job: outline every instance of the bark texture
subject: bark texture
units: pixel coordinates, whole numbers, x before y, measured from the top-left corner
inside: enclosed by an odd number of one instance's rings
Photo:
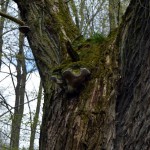
[[[78,34],[79,34],[69,15],[67,6],[64,1],[37,0],[33,0],[32,3],[28,0],[15,0],[19,7],[23,21],[30,27],[30,31],[26,34],[33,52],[41,76],[45,94],[43,112],[44,110],[40,140],[40,150],[57,150],[61,149],[70,150],[80,150],[84,149],[91,150],[96,150],[105,149],[109,150],[113,149],[117,150],[126,149],[138,149],[136,150],[144,149],[144,150],[148,149],[150,139],[149,138],[149,108],[150,88],[149,84],[150,69],[149,48],[150,44],[149,39],[149,25],[150,21],[149,14],[150,5],[149,0],[139,1],[140,0],[132,1],[125,16],[124,23],[122,26],[120,36],[121,40],[120,44],[121,70],[121,77],[118,90],[119,94],[116,101],[115,85],[118,78],[117,73],[117,49],[115,52],[115,46],[114,39],[112,39],[107,43],[103,43],[107,46],[102,49],[103,45],[97,48],[99,49],[97,54],[96,48],[89,44],[82,45],[82,47],[87,53],[86,57],[82,54],[82,50],[79,52],[82,57],[81,61],[87,60],[92,65],[91,70],[91,80],[88,82],[83,84],[84,88],[75,95],[68,96],[64,89],[52,84],[50,78],[52,67],[59,65],[66,56],[65,42],[69,40],[71,43]],[[117,123],[115,136],[115,123]],[[99,60],[93,63],[95,59]],[[115,103],[117,107],[115,111]],[[117,118],[115,118],[116,112],[117,114]]]
[[[122,77],[119,86],[119,95],[117,99],[116,112],[118,114],[116,120],[117,124],[116,131],[116,148],[114,149],[121,150],[148,150],[150,147],[150,27],[149,29],[150,21],[150,14],[149,16],[150,8],[150,1],[148,0],[141,1],[137,0],[136,1],[132,0],[130,4],[124,17],[124,21],[121,30],[120,38],[121,38],[120,46],[121,66],[121,75]]]
[[[68,150],[81,150],[85,149],[92,150],[107,149],[111,149],[113,145],[113,141],[115,137],[115,91],[114,91],[117,78],[113,76],[118,76],[112,70],[118,67],[116,62],[117,56],[117,51],[114,51],[114,40],[110,40],[112,41],[102,50],[100,45],[97,49],[101,49],[97,55],[100,59],[92,70],[92,79],[88,82],[84,83],[84,87],[80,92],[79,88],[77,93],[71,95],[67,95],[63,89],[57,88],[52,94],[50,103],[47,103],[47,109],[50,111],[46,111],[46,117],[43,121],[43,128],[45,128],[41,134],[40,149],[43,150],[52,150],[56,149],[59,150],[63,149]],[[90,46],[91,51],[97,50]],[[88,50],[89,48],[85,49]]]
[[[115,38],[110,38],[109,42],[98,46],[94,46],[88,43],[80,46],[82,47],[79,53],[81,53],[81,61],[85,61],[92,66],[91,69],[91,79],[88,83],[83,83],[83,90],[71,95],[68,95],[64,89],[59,87],[51,82],[50,79],[52,68],[61,63],[66,57],[66,49],[65,45],[66,41],[72,42],[79,34],[77,29],[70,17],[66,3],[61,1],[51,1],[47,0],[43,1],[39,0],[35,0],[32,2],[25,0],[19,1],[15,0],[20,10],[22,19],[30,29],[29,33],[25,33],[27,37],[33,52],[41,77],[45,93],[43,111],[43,116],[40,139],[40,150],[47,150],[62,149],[71,150],[79,150],[86,149],[90,150],[97,149],[104,149],[108,148],[111,149],[115,135],[115,93],[114,89],[117,78],[113,70],[118,67],[117,64],[117,50],[115,50]]]

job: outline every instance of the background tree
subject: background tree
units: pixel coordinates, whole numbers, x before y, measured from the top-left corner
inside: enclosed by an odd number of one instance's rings
[[[86,36],[84,37],[89,37],[97,33],[105,35],[108,35],[109,31],[111,31],[118,27],[121,22],[122,18],[122,16],[124,13],[129,3],[129,1],[127,0],[125,1],[119,0],[78,0],[80,1],[75,0],[70,0],[68,3],[69,7],[71,11],[72,16],[76,25],[80,31],[82,35]]]
[[[2,61],[1,60],[2,56],[3,42],[3,37],[2,39],[4,25],[4,17],[0,17],[0,68],[1,70],[1,65]],[[6,13],[7,12],[7,8],[8,6],[9,0],[5,1],[6,0],[2,0],[0,3],[1,9],[2,12]]]
[[[87,37],[91,36],[96,32],[101,33],[102,31],[103,30],[99,27],[102,26],[101,20],[102,21],[105,17],[105,21],[106,20],[105,16],[107,16],[107,1],[101,0],[95,0],[97,1],[89,0],[84,0],[78,1],[72,0],[68,2],[68,3],[70,7],[69,7],[72,13],[72,17],[74,18],[76,26],[77,26],[81,34]],[[109,33],[106,26],[103,27],[107,29],[102,29],[105,30],[105,34]],[[108,21],[107,19],[107,23],[108,25]]]
[[[32,91],[32,95],[31,94],[29,95],[31,89],[28,85],[29,80],[35,71],[36,69],[35,65],[33,62],[34,60],[32,55],[29,51],[30,49],[27,43],[18,42],[18,31],[16,31],[16,27],[19,28],[16,25],[5,19],[4,25],[3,34],[1,35],[3,39],[3,48],[2,57],[1,62],[2,60],[2,66],[0,74],[0,100],[2,108],[0,111],[0,120],[1,132],[0,130],[3,140],[3,144],[0,148],[1,149],[6,143],[7,147],[6,149],[10,148],[8,147],[9,140],[12,139],[11,144],[11,147],[15,147],[17,149],[23,145],[23,140],[27,142],[28,142],[30,133],[30,128],[29,123],[33,122],[31,121],[26,121],[30,118],[25,113],[28,113],[26,109],[24,114],[23,113],[23,109],[21,108],[26,108],[27,102],[26,103],[27,97],[25,100],[21,99],[23,98],[25,90],[26,90],[26,95],[28,96],[29,102],[27,103],[33,103],[31,102],[36,101],[37,95],[36,96],[36,91]],[[8,13],[14,14],[13,15],[13,16],[17,16],[17,11],[15,6],[13,2],[11,1],[8,6]],[[24,70],[25,69],[27,74],[27,78],[23,80],[24,76],[22,74]],[[25,85],[26,84],[29,89],[24,89],[23,91],[23,84]],[[24,49],[23,50],[23,55],[21,50],[19,51],[18,45],[20,44],[20,48]],[[16,95],[16,105],[15,107],[13,102]],[[24,35],[20,35],[21,38],[23,38],[21,41],[24,41]],[[11,138],[10,131],[12,127],[12,138]],[[36,134],[35,138],[37,138],[38,133],[36,130],[35,134]],[[20,118],[23,117],[23,121],[22,121],[16,118]],[[15,143],[19,143],[20,140],[20,144],[16,147]],[[13,113],[15,108],[15,110],[20,110],[19,112],[15,111],[15,113]],[[39,121],[37,127],[39,131]],[[2,4],[6,4],[4,0]],[[26,133],[27,131],[28,136],[27,138]],[[14,91],[16,88],[16,94]],[[21,100],[25,101],[21,103]],[[13,119],[12,125],[11,123],[12,119]],[[27,69],[26,65],[28,65]],[[25,83],[21,82],[24,81]],[[32,114],[33,116],[33,111]],[[16,128],[17,125],[17,130]]]
[[[24,39],[24,35],[22,34],[20,34],[19,39],[19,51],[17,55],[17,64],[16,68],[17,70],[17,85],[13,88],[15,88],[15,93],[16,97],[15,104],[15,108],[13,117],[12,122],[11,135],[10,148],[14,148],[18,149],[19,147],[19,140],[21,124],[22,119],[24,110],[25,92],[25,88],[27,72],[26,70],[25,59],[23,48]]]
[[[121,0],[109,0],[109,17],[110,31],[112,31],[119,26],[122,20],[122,17],[129,3],[129,0],[125,1]]]

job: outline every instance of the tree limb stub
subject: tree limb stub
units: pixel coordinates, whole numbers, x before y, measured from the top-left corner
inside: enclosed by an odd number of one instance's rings
[[[79,56],[75,50],[73,48],[70,42],[68,40],[66,43],[67,52],[71,58],[73,62],[79,61]]]
[[[22,26],[25,24],[23,21],[11,16],[0,11],[0,16],[1,16],[10,20]]]

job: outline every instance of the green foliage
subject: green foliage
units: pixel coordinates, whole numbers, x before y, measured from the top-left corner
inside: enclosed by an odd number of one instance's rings
[[[105,41],[106,38],[103,34],[99,33],[98,34],[97,32],[93,34],[90,39],[92,40],[90,41],[93,41],[95,43],[100,43],[104,41]]]

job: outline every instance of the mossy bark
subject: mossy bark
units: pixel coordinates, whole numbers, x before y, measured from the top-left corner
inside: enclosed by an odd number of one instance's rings
[[[148,85],[149,81],[149,55],[148,51],[149,47],[149,30],[148,26],[149,20],[148,11],[149,5],[149,1],[145,0],[140,3],[137,1],[132,1],[126,15],[124,23],[122,27],[120,48],[121,50],[121,68],[122,72],[118,90],[117,107],[116,106],[116,83],[120,77],[118,74],[118,49],[115,42],[115,36],[110,36],[107,40],[100,44],[94,44],[87,41],[78,46],[77,52],[80,56],[80,62],[73,63],[67,60],[65,66],[72,66],[79,65],[88,67],[91,72],[91,79],[87,82],[83,84],[83,88],[78,91],[78,94],[69,96],[65,93],[63,89],[55,85],[50,81],[50,77],[53,67],[61,67],[62,63],[66,57],[65,42],[69,40],[72,42],[79,34],[69,15],[66,3],[61,1],[39,0],[34,0],[32,3],[27,0],[15,0],[18,4],[23,21],[30,27],[30,32],[26,34],[34,55],[40,74],[45,92],[43,112],[43,119],[41,128],[40,143],[40,149],[43,150],[63,149],[68,150],[78,150],[86,149],[90,150],[109,149],[132,149],[136,148],[135,142],[140,142],[147,145],[149,139],[148,134],[146,139],[144,139],[144,134],[148,132],[148,124],[143,121],[149,121],[144,116],[143,111],[148,116],[148,109],[149,87]],[[134,130],[136,126],[136,122],[146,129],[139,130],[139,136],[135,137],[134,135]],[[115,132],[116,120],[117,122],[117,138]],[[130,121],[133,119],[138,119],[134,122]],[[142,34],[142,41],[139,40]],[[132,132],[130,137],[129,134],[130,130]],[[141,69],[137,69],[139,65]],[[147,70],[143,70],[146,66]],[[135,117],[131,117],[132,113]],[[119,113],[116,118],[115,119],[117,113]],[[138,98],[136,97],[140,94]],[[127,135],[128,139],[125,136]]]
[[[117,49],[114,48],[114,38],[110,39],[104,43],[100,45],[90,44],[86,47],[80,49],[80,53],[87,53],[82,59],[90,68],[92,73],[91,76],[91,80],[85,83],[83,89],[74,95],[69,96],[61,90],[54,93],[53,97],[49,106],[49,110],[47,113],[48,123],[44,125],[47,130],[46,134],[42,135],[47,138],[45,142],[41,141],[41,149],[57,149],[75,150],[90,149],[90,150],[97,149],[108,148],[112,146],[115,133],[114,127],[115,125],[115,90],[113,90],[117,79],[117,71],[115,75],[112,70],[117,69],[117,64],[116,60],[117,56]],[[87,63],[90,61],[91,66]],[[89,56],[88,51],[91,55]],[[87,43],[84,45],[87,46]],[[90,59],[90,56],[93,57]]]
[[[30,27],[30,31],[26,34],[34,55],[40,74],[45,92],[43,112],[44,112],[41,130],[40,143],[40,149],[44,150],[61,149],[99,149],[103,147],[111,147],[114,136],[114,119],[114,115],[110,117],[110,113],[112,108],[108,109],[109,103],[113,103],[113,107],[115,106],[113,88],[114,90],[114,84],[116,79],[112,79],[114,75],[113,68],[117,68],[117,64],[116,60],[117,56],[117,51],[114,51],[114,38],[110,38],[110,44],[108,40],[108,46],[105,46],[106,42],[101,45],[102,46],[86,42],[77,50],[81,58],[80,62],[73,63],[69,62],[69,66],[81,64],[84,68],[84,64],[88,66],[91,72],[91,80],[87,83],[85,83],[82,91],[79,90],[77,95],[68,96],[63,90],[53,85],[50,79],[52,68],[61,65],[63,60],[66,59],[66,55],[65,42],[68,41],[72,42],[80,34],[69,16],[68,9],[65,2],[60,1],[56,2],[47,0],[43,1],[36,0],[32,2],[26,1],[16,1],[20,10],[23,21]],[[111,122],[113,126],[109,126]]]

